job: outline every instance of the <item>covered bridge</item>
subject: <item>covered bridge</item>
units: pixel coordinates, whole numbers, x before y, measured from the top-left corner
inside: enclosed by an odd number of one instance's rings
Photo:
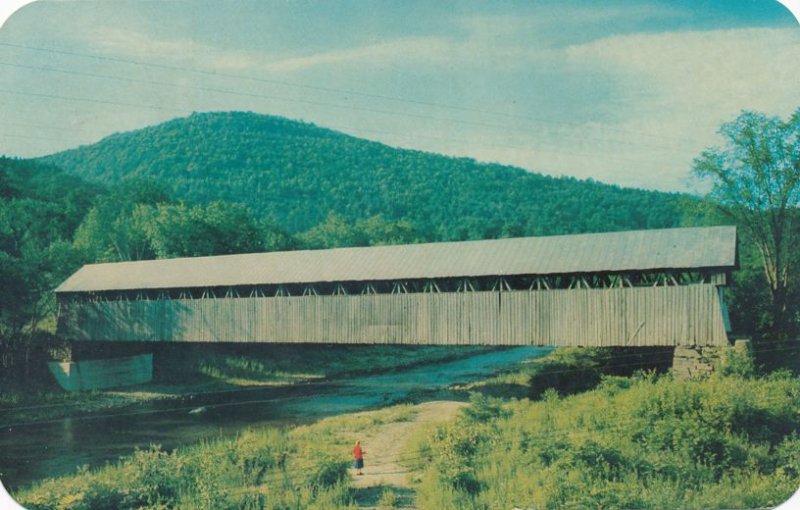
[[[337,343],[630,346],[727,345],[725,309],[721,292],[737,262],[735,227],[689,228],[423,244],[266,253],[86,265],[55,289],[59,305],[58,330],[61,337],[76,341]]]

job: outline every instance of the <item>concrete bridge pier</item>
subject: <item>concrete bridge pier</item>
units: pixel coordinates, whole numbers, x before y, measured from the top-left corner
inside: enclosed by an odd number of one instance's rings
[[[84,391],[144,384],[152,381],[153,371],[153,351],[147,344],[130,342],[72,342],[72,360],[67,362],[50,362],[47,366],[61,388],[67,391]]]

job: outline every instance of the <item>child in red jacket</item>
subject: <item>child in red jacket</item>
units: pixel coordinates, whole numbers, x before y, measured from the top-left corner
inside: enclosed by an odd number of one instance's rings
[[[356,441],[355,445],[353,449],[354,462],[354,466],[358,471],[357,475],[363,475],[363,470],[364,464],[363,455],[367,453],[361,447],[360,441]]]

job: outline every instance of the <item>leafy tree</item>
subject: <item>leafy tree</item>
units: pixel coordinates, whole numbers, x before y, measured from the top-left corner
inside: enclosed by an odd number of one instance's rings
[[[264,219],[257,222],[257,227],[260,232],[260,237],[263,242],[262,251],[284,251],[293,250],[299,248],[300,244],[299,240],[281,228],[277,223],[270,219]]]
[[[0,174],[4,175],[2,185],[5,190],[0,198],[0,366],[7,367],[13,365],[18,357],[28,360],[32,346],[32,340],[40,329],[52,328],[52,321],[46,325],[46,319],[55,313],[55,304],[51,290],[81,264],[70,242],[75,228],[81,220],[98,190],[74,177],[67,176],[53,167],[25,161],[0,158]]]
[[[204,206],[198,205],[190,207],[183,203],[177,204],[161,204],[152,208],[140,208],[134,212],[144,226],[146,234],[158,258],[165,258],[259,252],[264,250],[263,232],[244,206],[216,201]]]
[[[331,211],[326,221],[310,229],[299,236],[301,241],[305,247],[313,249],[340,247],[381,245],[390,244],[408,244],[420,241],[421,237],[412,223],[406,220],[388,221],[380,214],[367,219],[354,222],[350,222]]]
[[[420,235],[412,223],[408,220],[388,221],[381,215],[377,215],[370,218],[356,222],[355,229],[361,233],[369,245],[375,245],[410,244],[420,241]]]
[[[800,265],[800,175],[800,108],[787,121],[753,112],[742,112],[735,121],[723,125],[720,131],[725,141],[724,146],[707,149],[694,162],[694,173],[701,178],[710,181],[712,186],[708,197],[718,204],[722,212],[734,220],[758,249],[770,296],[770,314],[772,334],[777,338],[785,338],[792,333],[793,324],[792,309],[792,292]]]
[[[16,190],[14,189],[7,173],[4,169],[0,168],[0,199],[9,199],[16,195]]]
[[[300,235],[301,242],[308,248],[315,249],[356,246],[366,246],[368,241],[361,231],[336,213],[330,212],[326,221],[317,225],[306,232]]]
[[[133,214],[141,206],[152,206],[170,201],[169,196],[164,186],[151,179],[133,178],[124,181],[97,199],[95,204],[84,218],[75,235],[75,246],[84,252],[86,261],[95,262],[111,262],[135,260],[143,260],[155,258],[154,250],[146,234],[141,214]]]

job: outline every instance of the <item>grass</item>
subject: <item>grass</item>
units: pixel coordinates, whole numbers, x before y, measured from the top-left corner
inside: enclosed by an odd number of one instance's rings
[[[419,437],[409,455],[421,455],[430,465],[419,477],[418,502],[420,508],[453,509],[518,508],[746,508],[774,506],[786,500],[800,485],[800,381],[786,372],[760,378],[721,373],[700,381],[682,381],[650,372],[628,377],[606,375],[595,389],[563,397],[553,390],[543,392],[539,400],[497,399],[478,394],[455,422],[438,428],[426,440]]]

